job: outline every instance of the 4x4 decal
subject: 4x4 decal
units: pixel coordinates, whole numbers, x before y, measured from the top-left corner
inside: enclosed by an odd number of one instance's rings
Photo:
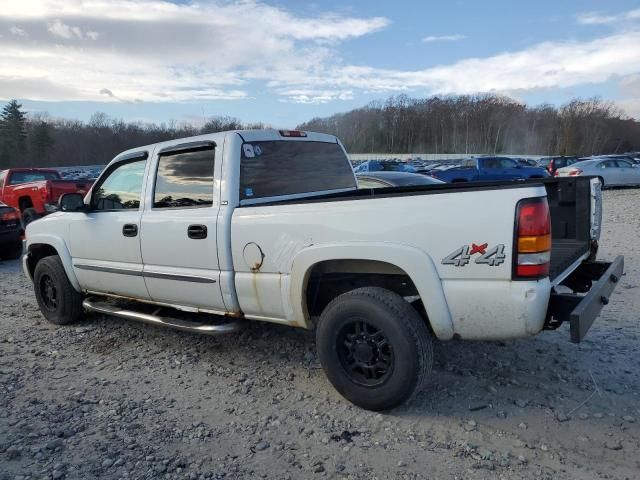
[[[471,261],[471,257],[476,254],[481,254],[474,259],[476,264],[485,264],[491,266],[498,266],[504,263],[506,257],[504,251],[505,247],[504,244],[499,244],[492,248],[488,249],[488,243],[476,244],[472,242],[471,246],[467,245],[460,247],[443,259],[441,263],[445,265],[452,265],[458,267],[462,267],[466,265]]]

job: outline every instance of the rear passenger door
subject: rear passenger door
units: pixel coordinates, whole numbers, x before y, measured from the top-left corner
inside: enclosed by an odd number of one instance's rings
[[[216,237],[216,222],[219,209],[219,203],[214,186],[215,146],[212,142],[196,142],[162,149],[156,154],[149,179],[150,194],[142,217],[141,238],[141,247],[144,266],[143,273],[150,297],[157,302],[223,312],[225,307],[222,299]]]

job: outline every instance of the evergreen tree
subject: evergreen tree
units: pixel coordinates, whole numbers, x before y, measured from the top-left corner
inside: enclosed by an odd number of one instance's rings
[[[24,112],[21,110],[22,106],[15,100],[11,100],[3,109],[0,115],[0,164],[5,165],[13,164],[14,165],[19,164],[21,158],[24,154],[26,150],[26,120]]]
[[[50,156],[50,151],[54,141],[51,135],[51,128],[50,124],[44,121],[41,121],[33,126],[31,144],[31,155],[36,165],[37,164],[48,164],[47,161]]]

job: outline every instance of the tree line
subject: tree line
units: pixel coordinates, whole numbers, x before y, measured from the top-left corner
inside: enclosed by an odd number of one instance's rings
[[[623,152],[640,150],[640,122],[628,117],[611,103],[596,98],[585,100],[575,99],[559,107],[548,105],[529,107],[508,97],[493,95],[434,97],[416,99],[401,95],[392,97],[383,102],[373,102],[362,108],[324,118],[315,118],[297,127],[303,130],[317,131],[336,135],[341,139],[348,151],[356,153],[442,153],[479,154],[582,155]]]
[[[302,130],[324,132],[338,136],[351,153],[418,153],[497,154],[504,153],[542,155],[586,155],[640,150],[640,122],[627,117],[611,103],[599,99],[573,100],[559,107],[548,105],[529,107],[508,97],[493,95],[434,97],[416,99],[401,95],[327,118],[315,118],[296,127]],[[27,166],[41,167],[48,166],[98,165],[107,163],[117,154],[132,147],[178,138],[233,129],[258,129],[267,128],[263,123],[245,124],[236,118],[227,116],[211,117],[201,127],[173,121],[160,124],[125,121],[111,118],[103,113],[95,113],[88,122],[64,119],[52,119],[46,114],[27,115],[18,101],[10,100],[0,112],[0,168]]]
[[[14,167],[32,167],[98,165],[106,164],[119,153],[133,147],[179,138],[234,129],[262,129],[266,127],[263,123],[246,124],[235,118],[227,116],[211,117],[200,127],[187,123],[178,123],[174,121],[160,124],[137,122],[127,122],[112,118],[101,112],[94,114],[88,122],[64,119],[51,119],[46,114],[26,115],[19,102],[12,100],[5,105],[0,114],[0,169]]]

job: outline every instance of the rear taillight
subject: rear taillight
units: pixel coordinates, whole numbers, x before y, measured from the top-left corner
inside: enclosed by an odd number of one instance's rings
[[[522,200],[518,203],[516,213],[516,224],[515,247],[513,275],[514,279],[535,279],[549,276],[551,249],[551,222],[547,198],[533,198]]]
[[[19,220],[19,216],[18,212],[14,210],[15,211],[8,212],[1,215],[1,220],[5,222],[10,222],[17,221]]]
[[[551,160],[548,165],[547,168],[549,172],[549,173],[553,174],[554,172],[554,160]]]
[[[578,168],[571,170],[568,173],[569,176],[578,176],[584,172],[580,169],[576,169]]]
[[[52,191],[51,187],[48,182],[47,182],[44,188],[40,189],[40,195],[44,203],[49,203],[51,199],[52,195]]]

